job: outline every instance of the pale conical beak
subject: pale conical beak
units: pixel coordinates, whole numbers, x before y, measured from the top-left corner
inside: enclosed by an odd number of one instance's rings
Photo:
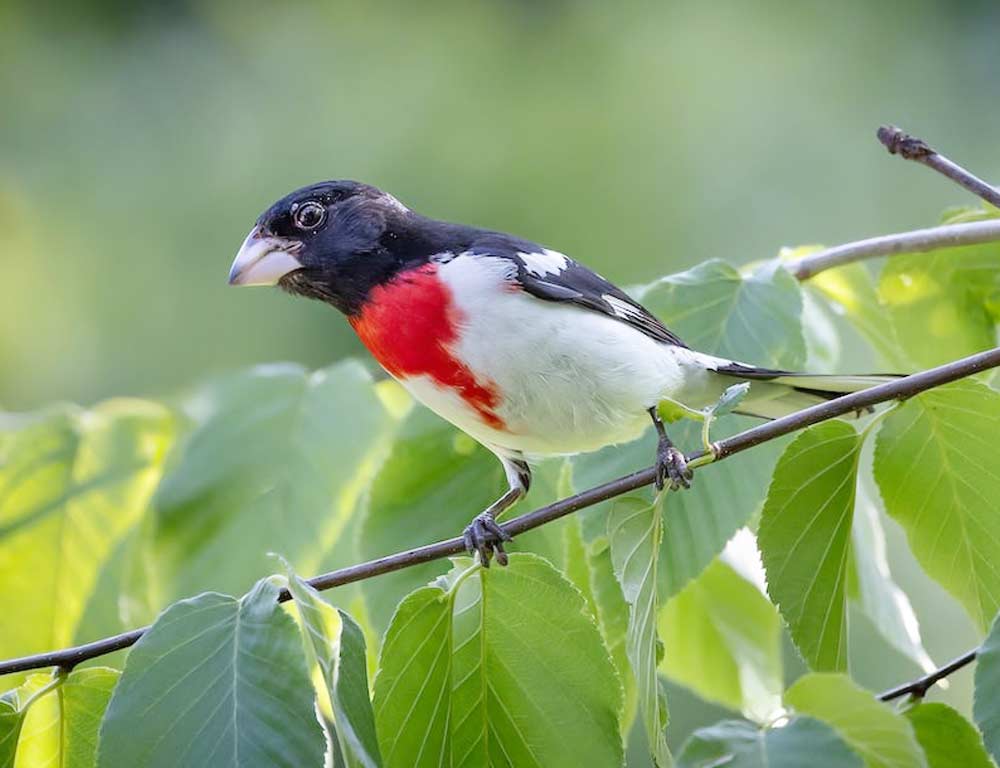
[[[293,254],[297,244],[283,239],[265,235],[256,226],[245,239],[231,267],[228,282],[232,285],[250,286],[255,285],[275,285],[285,275],[303,266]]]

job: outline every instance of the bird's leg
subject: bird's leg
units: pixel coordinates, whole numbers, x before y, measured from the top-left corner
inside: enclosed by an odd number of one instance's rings
[[[474,518],[464,531],[463,536],[465,546],[470,555],[478,552],[481,565],[488,568],[494,554],[499,565],[507,565],[508,559],[503,544],[513,538],[496,521],[497,517],[528,493],[531,479],[530,467],[523,460],[500,456],[506,473],[509,487],[505,493],[485,510]]]
[[[648,410],[658,435],[655,481],[657,490],[663,490],[667,480],[669,480],[671,490],[676,490],[681,487],[689,488],[693,473],[688,467],[683,453],[673,445],[667,434],[663,423],[655,406]]]

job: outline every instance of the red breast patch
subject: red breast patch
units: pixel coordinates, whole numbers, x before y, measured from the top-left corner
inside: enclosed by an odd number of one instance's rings
[[[438,265],[433,263],[399,274],[389,282],[374,288],[360,313],[349,319],[361,340],[372,354],[392,376],[403,379],[414,376],[427,375],[441,386],[453,390],[476,411],[487,425],[497,429],[505,427],[503,421],[493,410],[501,401],[492,383],[480,383],[470,369],[451,354],[451,345],[456,341],[462,318],[460,310],[455,306],[449,288],[439,280],[437,273]]]

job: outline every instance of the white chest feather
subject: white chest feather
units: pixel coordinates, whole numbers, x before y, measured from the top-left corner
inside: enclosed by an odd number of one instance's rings
[[[657,342],[626,324],[580,307],[538,299],[510,285],[511,263],[502,259],[460,256],[440,267],[439,278],[450,288],[460,319],[460,332],[450,351],[482,382],[490,384],[501,397],[495,409],[504,427],[491,427],[453,391],[443,389],[424,376],[403,382],[418,399],[490,447],[534,455],[567,454],[594,450],[605,445],[633,439],[650,424],[647,410],[665,396],[676,396],[698,384],[692,380],[706,375],[692,352]]]

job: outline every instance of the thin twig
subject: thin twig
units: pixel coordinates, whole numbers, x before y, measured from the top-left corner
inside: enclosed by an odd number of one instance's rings
[[[721,460],[765,442],[832,418],[859,411],[883,402],[906,399],[932,388],[1000,366],[1000,347],[915,374],[890,381],[859,392],[851,393],[760,425],[715,443],[712,451],[699,450],[685,456],[690,463],[713,456],[715,460]],[[520,534],[587,507],[651,484],[654,480],[655,468],[648,467],[545,506],[514,519],[502,526],[511,536]],[[347,567],[310,579],[309,583],[317,589],[325,590],[464,552],[463,538],[457,537]],[[86,660],[131,646],[149,629],[141,628],[81,646],[0,662],[0,675],[53,666],[69,668]],[[291,598],[286,590],[278,597],[281,602]]]
[[[961,166],[942,155],[932,148],[923,140],[910,135],[893,125],[884,125],[877,130],[877,137],[891,154],[897,154],[906,159],[920,163],[940,173],[995,207],[1000,208],[1000,190],[974,175]]]
[[[918,699],[924,697],[931,686],[958,670],[973,662],[977,657],[978,649],[973,649],[956,658],[939,668],[916,680],[901,685],[879,694],[878,699],[887,702],[908,695]]]
[[[785,267],[799,280],[806,280],[827,269],[870,258],[908,253],[924,253],[952,247],[972,245],[1000,241],[1000,218],[981,221],[951,224],[870,238],[826,249],[785,263]]]
[[[824,250],[787,263],[785,267],[800,280],[805,280],[827,269],[865,259],[904,253],[923,253],[951,247],[980,244],[1000,240],[1000,220],[955,224],[870,238]],[[1000,189],[989,184],[937,152],[921,139],[911,136],[895,126],[888,125],[878,128],[877,137],[889,152],[932,168],[995,207],[1000,208]]]

